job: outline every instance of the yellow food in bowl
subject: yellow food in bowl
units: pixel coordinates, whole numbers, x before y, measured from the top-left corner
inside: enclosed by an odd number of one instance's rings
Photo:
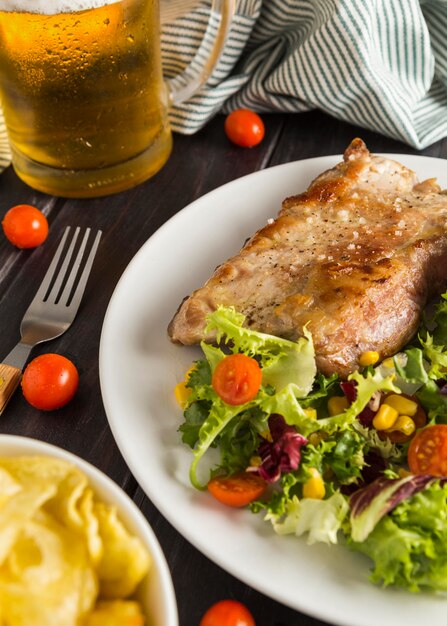
[[[97,499],[84,473],[67,461],[45,456],[0,457],[0,626],[123,626],[142,626],[145,620],[139,603],[130,598],[150,568],[150,557],[140,540],[129,533],[121,522],[114,507]]]

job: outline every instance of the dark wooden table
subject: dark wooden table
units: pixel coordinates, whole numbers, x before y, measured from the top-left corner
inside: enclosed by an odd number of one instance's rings
[[[103,237],[81,308],[73,326],[60,338],[35,348],[33,356],[46,352],[56,352],[66,355],[76,363],[80,373],[80,387],[74,400],[63,409],[48,413],[40,412],[29,406],[18,390],[0,419],[0,432],[23,435],[43,440],[69,450],[97,466],[111,477],[133,498],[152,524],[167,558],[175,585],[181,626],[197,626],[205,610],[213,603],[224,598],[234,598],[246,603],[255,617],[257,626],[315,626],[323,623],[284,606],[250,588],[215,565],[188,543],[160,514],[139,487],[122,458],[109,428],[100,393],[98,367],[98,353],[101,328],[108,303],[121,274],[140,247],[165,221],[195,199],[229,181],[267,167],[305,158],[341,153],[353,137],[361,136],[373,152],[416,153],[409,146],[335,120],[317,111],[298,115],[265,115],[266,137],[259,146],[250,150],[237,148],[229,143],[223,132],[223,116],[218,116],[193,137],[176,136],[173,154],[165,167],[154,178],[130,191],[100,199],[86,200],[69,200],[47,196],[32,190],[19,180],[11,167],[0,176],[0,218],[12,206],[22,203],[34,204],[49,218],[50,232],[47,243],[32,251],[17,251],[0,233],[0,355],[6,355],[19,339],[19,322],[45,272],[62,232],[67,225],[89,226],[103,230]],[[426,155],[447,158],[447,141],[441,141],[421,153]]]

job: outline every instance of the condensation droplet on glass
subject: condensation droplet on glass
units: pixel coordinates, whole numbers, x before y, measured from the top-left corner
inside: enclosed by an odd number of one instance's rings
[[[75,140],[80,144],[89,148],[93,147],[92,146],[92,144],[87,140],[82,137],[80,137]]]

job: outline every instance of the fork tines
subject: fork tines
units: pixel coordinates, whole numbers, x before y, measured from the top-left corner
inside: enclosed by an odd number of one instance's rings
[[[93,241],[90,237],[91,229],[87,228],[81,240],[79,236],[82,228],[76,227],[70,240],[69,236],[72,227],[68,226],[65,231],[55,254],[35,298],[46,302],[68,307],[74,311],[78,309],[101,237],[103,231],[98,231]]]

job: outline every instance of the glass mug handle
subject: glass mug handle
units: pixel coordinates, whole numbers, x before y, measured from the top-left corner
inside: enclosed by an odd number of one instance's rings
[[[212,0],[211,11],[207,29],[201,44],[195,56],[185,70],[178,75],[166,80],[170,106],[184,102],[200,89],[206,82],[213,71],[219,59],[227,37],[235,10],[235,0]],[[207,52],[210,40],[212,43],[211,49]],[[201,61],[205,56],[206,62]]]

